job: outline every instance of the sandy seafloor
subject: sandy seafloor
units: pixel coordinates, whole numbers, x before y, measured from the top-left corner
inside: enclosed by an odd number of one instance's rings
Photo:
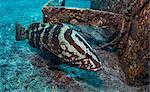
[[[148,92],[148,87],[136,88],[127,86],[124,82],[124,76],[121,70],[118,65],[118,60],[116,56],[113,52],[107,52],[102,50],[96,51],[99,55],[99,57],[102,62],[104,66],[104,70],[96,73],[83,70],[67,66],[68,65],[59,65],[59,69],[53,69],[49,68],[53,65],[50,60],[53,59],[49,56],[48,56],[35,49],[30,46],[29,45],[27,41],[21,41],[19,42],[15,41],[15,22],[17,21],[26,26],[33,22],[42,21],[42,14],[41,10],[43,5],[48,1],[46,0],[0,0],[0,92],[143,92],[139,90],[144,90],[144,92]],[[90,5],[86,3],[88,5],[84,5],[86,6]],[[70,4],[68,3],[68,5],[72,5]]]

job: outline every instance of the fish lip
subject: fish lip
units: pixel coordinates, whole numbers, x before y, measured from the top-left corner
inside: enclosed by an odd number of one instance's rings
[[[98,68],[93,68],[89,70],[96,72],[97,71],[103,70],[102,69],[104,68],[100,67]]]

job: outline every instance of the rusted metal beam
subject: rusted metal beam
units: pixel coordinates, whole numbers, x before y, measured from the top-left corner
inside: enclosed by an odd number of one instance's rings
[[[104,27],[111,28],[111,27],[118,31],[122,29],[122,25],[124,20],[124,18],[121,14],[117,14],[110,12],[101,11],[88,9],[71,8],[65,8],[57,7],[45,6],[43,9],[43,18],[44,22],[55,23],[68,23],[80,25],[90,25],[100,27]]]
[[[116,13],[124,14],[124,13],[131,17],[132,16],[135,14],[137,14],[137,13],[143,5],[147,3],[149,0],[92,0],[91,5],[91,9],[101,10],[106,11],[110,11]]]
[[[126,40],[122,40],[121,43],[126,43],[126,45],[118,44],[121,45],[123,47],[119,53],[120,53],[118,57],[119,57],[121,65],[126,76],[127,82],[130,85],[135,86],[139,86],[146,85],[150,83],[149,76],[150,78],[149,72],[148,63],[150,59],[150,24],[150,1],[142,5],[141,7],[143,8],[139,8],[139,11],[138,9],[136,14],[135,12],[135,17],[132,19],[131,17],[131,25],[128,36],[125,38],[129,38]],[[138,3],[134,5],[134,7],[138,6]],[[133,12],[133,9],[132,10]]]
[[[126,15],[132,18],[133,16],[134,18],[136,14],[140,13],[140,11],[144,8],[147,3],[148,5],[149,0],[127,0],[127,8],[125,12],[123,12],[127,14]]]
[[[43,18],[44,22],[55,23],[68,23],[80,25],[90,25],[99,27],[112,28],[121,33],[112,41],[113,45],[115,43],[117,46],[119,49],[118,53],[118,57],[120,61],[121,66],[124,72],[125,72],[127,84],[134,86],[140,86],[149,84],[148,63],[150,59],[150,0],[120,0],[120,2],[115,3],[113,7],[111,7],[111,10],[105,11],[101,11],[88,9],[70,8],[58,7],[44,6],[43,11]],[[108,11],[112,11],[112,12],[108,12]],[[113,12],[117,12],[115,13],[111,13]],[[117,41],[118,43],[116,44]]]

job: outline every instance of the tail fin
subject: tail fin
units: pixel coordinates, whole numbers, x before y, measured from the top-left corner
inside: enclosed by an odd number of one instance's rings
[[[27,33],[25,29],[22,25],[17,22],[15,28],[16,26],[16,39],[17,41],[24,40],[27,38]]]

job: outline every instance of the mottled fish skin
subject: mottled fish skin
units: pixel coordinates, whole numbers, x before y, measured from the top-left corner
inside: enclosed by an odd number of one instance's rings
[[[37,48],[43,51],[51,52],[56,55],[64,61],[61,62],[67,63],[74,66],[78,66],[80,68],[93,71],[97,71],[102,69],[102,65],[97,56],[90,45],[87,42],[81,35],[76,32],[78,31],[71,29],[68,25],[61,23],[63,24],[56,24],[42,23],[44,24],[38,23],[34,23],[27,29],[29,33],[28,33],[29,35],[28,40],[29,38],[29,43],[32,47]]]

